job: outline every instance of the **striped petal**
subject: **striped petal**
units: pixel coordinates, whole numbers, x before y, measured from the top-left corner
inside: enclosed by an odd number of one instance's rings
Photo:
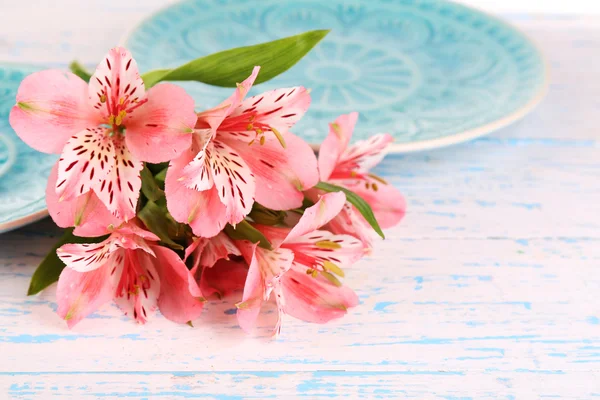
[[[254,176],[244,160],[232,148],[221,142],[214,140],[212,151],[206,153],[210,160],[212,174],[216,190],[221,201],[226,206],[227,212],[227,219],[230,224],[237,224],[249,213],[252,208],[256,188]]]
[[[135,217],[137,203],[141,186],[140,172],[143,167],[143,163],[134,157],[125,146],[123,142],[113,142],[114,148],[114,156],[110,170],[106,177],[98,183],[99,189],[93,189],[111,213],[122,219],[127,220]]]
[[[69,200],[88,192],[92,188],[99,189],[99,183],[106,179],[115,160],[115,148],[105,129],[101,128],[88,128],[71,137],[66,144],[58,163],[58,178],[56,182],[56,191],[61,201]]]
[[[57,249],[57,255],[65,264],[69,268],[78,272],[88,272],[100,268],[109,261],[112,257],[116,255],[117,247],[115,247],[113,238],[109,238],[99,243],[66,244]]]
[[[319,180],[316,158],[313,151],[307,143],[291,133],[282,133],[287,148],[282,147],[278,140],[272,135],[266,136],[262,143],[257,141],[250,146],[244,142],[236,140],[227,140],[226,144],[240,154],[255,176],[256,180],[256,201],[268,208],[279,210],[286,210],[301,207],[304,198],[303,191],[313,187]]]
[[[142,101],[146,98],[144,83],[140,76],[137,64],[128,50],[121,47],[112,48],[99,65],[90,80],[88,91],[89,100],[93,107],[101,113],[106,120],[109,117],[117,104],[134,104]]]
[[[213,148],[211,141],[213,132],[209,129],[203,129],[194,131],[194,138],[192,146],[188,152],[184,156],[186,160],[190,159],[188,153],[192,154],[190,163],[186,165],[180,173],[182,175],[179,179],[183,181],[186,187],[199,191],[207,190],[213,187],[213,183],[212,174],[210,170],[210,162],[207,153]],[[178,164],[183,164],[183,160],[177,160]]]
[[[61,228],[75,227],[74,234],[78,236],[87,237],[101,236],[107,234],[109,225],[116,226],[121,225],[122,221],[111,214],[93,191],[89,191],[85,194],[77,197],[71,200],[66,200],[60,201],[55,189],[58,176],[58,163],[56,163],[51,171],[46,190],[46,202],[49,213],[55,223]]]
[[[356,171],[360,173],[366,173],[383,159],[386,153],[386,149],[393,140],[392,136],[388,134],[380,134],[372,136],[366,140],[357,142],[346,150],[340,157],[336,169],[344,171]],[[335,170],[332,177],[332,180],[336,178]]]
[[[154,257],[145,251],[141,250],[127,250],[125,249],[121,251],[121,257],[117,261],[115,267],[122,265],[118,283],[115,293],[114,301],[124,313],[125,315],[129,316],[139,323],[144,324],[157,307],[158,298],[161,288],[161,283],[154,265]],[[120,271],[112,269],[117,275]]]

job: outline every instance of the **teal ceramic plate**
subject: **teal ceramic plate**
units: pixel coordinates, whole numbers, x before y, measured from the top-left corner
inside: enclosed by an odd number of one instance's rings
[[[139,25],[126,39],[126,46],[132,50],[142,70],[176,66],[200,56],[225,49],[268,41],[313,29],[331,28],[331,33],[303,60],[281,76],[254,89],[254,93],[278,87],[302,85],[312,89],[312,106],[303,119],[293,130],[314,145],[320,143],[327,133],[327,124],[341,113],[359,111],[361,116],[354,139],[362,139],[373,133],[388,132],[395,137],[394,151],[405,152],[435,148],[465,141],[491,132],[523,117],[541,100],[547,86],[545,64],[538,50],[525,36],[500,20],[469,8],[445,1],[427,0],[285,0],[188,0],[160,11]],[[186,87],[195,97],[199,109],[215,106],[230,94],[230,90],[194,83],[185,83]]]
[[[47,179],[53,164],[59,156],[40,153],[30,148],[18,138],[10,126],[8,120],[9,113],[15,102],[16,92],[21,81],[29,74],[37,70],[33,67],[25,66],[0,64],[0,233],[19,227],[42,218],[47,215],[45,199],[45,191]]]

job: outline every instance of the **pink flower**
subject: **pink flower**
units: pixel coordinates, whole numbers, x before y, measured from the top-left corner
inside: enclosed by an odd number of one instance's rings
[[[282,314],[286,314],[310,322],[322,323],[345,315],[348,308],[358,305],[358,299],[352,290],[339,285],[332,273],[343,274],[341,268],[349,266],[360,258],[364,253],[365,249],[361,242],[349,235],[335,235],[330,232],[318,229],[337,215],[345,204],[345,195],[341,192],[324,194],[315,205],[306,209],[299,221],[292,229],[261,226],[257,226],[270,240],[274,247],[271,251],[246,242],[239,242],[239,247],[249,266],[248,276],[245,284],[242,303],[238,304],[237,316],[241,327],[246,331],[252,330],[263,302],[268,300],[273,291],[280,316],[273,332],[279,334]]]
[[[193,261],[191,272],[198,282],[203,295],[207,298],[215,294],[220,298],[228,295],[238,290],[243,289],[248,270],[248,265],[243,260],[239,260],[241,255],[240,251],[235,244],[225,233],[222,232],[211,238],[196,238],[185,250],[186,259],[191,256]]]
[[[250,212],[254,201],[274,210],[291,209],[301,206],[304,196],[302,192],[318,183],[317,161],[309,145],[287,130],[300,119],[309,106],[310,98],[306,89],[302,87],[275,90],[243,100],[257,76],[259,68],[255,67],[250,77],[240,84],[232,96],[216,108],[200,113],[191,148],[180,157],[171,162],[165,182],[168,210],[178,222],[189,223],[196,235],[209,238],[220,232],[227,223],[236,225]]]
[[[405,214],[406,204],[402,195],[397,189],[390,185],[381,178],[369,173],[369,170],[379,163],[385,155],[385,150],[394,138],[387,134],[376,135],[365,141],[360,141],[353,145],[349,146],[353,131],[358,118],[358,112],[339,116],[334,123],[330,124],[330,131],[328,136],[320,147],[318,163],[321,181],[325,181],[349,189],[363,198],[371,207],[380,226],[385,229],[392,227],[399,223]],[[351,234],[361,239],[365,245],[370,246],[374,232],[370,226],[353,206],[346,204],[340,214],[330,222],[328,226],[333,232]],[[312,192],[311,197],[317,195]]]
[[[112,232],[105,241],[95,244],[65,244],[57,250],[58,257],[67,265],[60,276],[57,290],[58,314],[72,327],[103,304],[113,299],[124,312],[140,323],[145,323],[151,313],[158,307],[166,318],[179,323],[185,323],[199,317],[203,306],[201,291],[184,263],[174,251],[155,243],[159,238],[130,221]]]
[[[46,70],[32,74],[22,82],[17,95],[17,103],[10,113],[10,123],[21,139],[36,150],[49,153],[62,153],[51,183],[58,199],[49,201],[50,212],[60,226],[77,222],[63,216],[67,213],[78,217],[90,212],[86,209],[101,203],[120,220],[134,218],[141,185],[140,174],[144,161],[155,163],[169,161],[190,146],[192,129],[196,122],[193,99],[180,87],[170,84],[160,84],[146,92],[135,61],[127,50],[114,47],[99,65],[88,84],[74,74],[58,70]],[[67,206],[76,207],[74,211],[66,210]],[[66,205],[57,204],[72,201]]]

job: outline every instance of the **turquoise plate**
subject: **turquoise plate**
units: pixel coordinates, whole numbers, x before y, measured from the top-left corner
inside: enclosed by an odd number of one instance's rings
[[[15,102],[16,92],[21,81],[29,74],[39,69],[33,67],[5,64],[0,64],[0,233],[19,227],[42,218],[47,215],[45,199],[45,191],[47,179],[53,164],[59,156],[40,153],[30,148],[18,138],[10,126],[8,120],[9,113]]]
[[[254,89],[255,93],[279,87],[302,85],[312,89],[312,106],[294,131],[313,144],[321,143],[328,131],[327,124],[340,114],[359,110],[361,117],[354,139],[363,139],[372,133],[387,132],[395,136],[394,151],[405,152],[435,148],[465,141],[491,132],[523,117],[543,98],[547,84],[545,63],[538,50],[525,36],[504,22],[472,9],[449,2],[430,0],[306,0],[300,1],[260,0],[188,0],[162,10],[140,24],[125,40],[143,70],[177,66],[189,60],[221,50],[268,41],[309,30],[327,28],[333,30],[308,56],[284,74]],[[228,96],[232,90],[186,82],[186,87],[196,99],[198,110],[214,106]]]

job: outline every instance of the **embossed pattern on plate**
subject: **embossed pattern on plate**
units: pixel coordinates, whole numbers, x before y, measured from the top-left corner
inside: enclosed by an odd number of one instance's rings
[[[176,66],[200,56],[229,48],[263,42],[313,29],[327,28],[333,30],[305,59],[281,76],[254,89],[254,93],[278,87],[302,85],[312,88],[312,107],[293,131],[313,143],[320,143],[327,134],[327,124],[341,113],[360,111],[361,120],[355,133],[355,139],[363,139],[373,133],[389,131],[395,138],[394,151],[414,151],[457,143],[491,132],[522,117],[540,101],[546,88],[546,69],[541,55],[528,39],[507,24],[480,12],[449,2],[433,0],[374,0],[370,1],[322,0],[287,1],[265,0],[258,2],[246,0],[188,0],[162,10],[143,22],[129,37],[126,44],[133,52],[143,70]],[[199,109],[214,106],[229,95],[230,90],[196,83],[184,83],[185,87],[194,95]]]

